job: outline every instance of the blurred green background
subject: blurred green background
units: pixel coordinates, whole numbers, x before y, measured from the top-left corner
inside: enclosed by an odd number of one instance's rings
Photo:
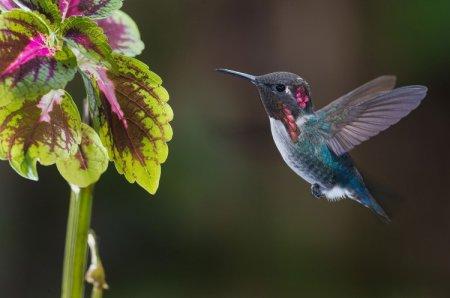
[[[147,48],[141,58],[166,81],[175,115],[173,125],[175,134],[168,162],[164,165],[160,191],[153,198],[137,186],[127,184],[112,165],[97,186],[92,226],[100,237],[100,248],[111,289],[105,297],[450,297],[450,177],[449,138],[450,1],[406,1],[354,0],[332,1],[228,0],[162,1],[126,0],[124,8],[138,23]],[[312,199],[308,186],[283,163],[272,141],[266,116],[253,86],[214,72],[216,67],[226,67],[257,74],[283,70],[298,73],[311,83],[316,106],[321,107],[351,89],[381,74],[397,74],[400,84],[426,84],[431,92],[420,107],[397,125],[353,150],[352,154],[373,192],[393,215],[393,224],[383,225],[366,209],[347,201],[332,203]],[[40,183],[24,181],[3,161],[0,166],[0,297],[59,297],[69,189],[54,167],[40,169]],[[80,84],[71,86],[75,97],[82,99]]]

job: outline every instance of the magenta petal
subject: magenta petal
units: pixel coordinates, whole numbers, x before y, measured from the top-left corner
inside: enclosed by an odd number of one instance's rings
[[[39,118],[39,122],[46,122],[50,123],[51,121],[51,112],[53,111],[54,105],[58,105],[61,104],[65,94],[65,90],[52,90],[47,94],[42,97],[36,106],[41,110],[41,114]]]
[[[57,0],[57,3],[63,18],[67,18],[73,16],[87,16],[93,18],[104,18],[110,15],[114,11],[118,9],[122,6],[122,0]]]
[[[64,18],[72,16],[79,16],[83,15],[81,11],[78,8],[79,3],[80,5],[80,0],[58,0],[58,4],[61,14]]]
[[[93,41],[90,35],[89,37],[85,32],[78,31],[76,28],[68,30],[65,34],[65,38],[68,40],[71,40],[75,45],[80,46],[86,50],[88,51],[92,51],[96,52],[101,53],[97,46]]]
[[[108,18],[104,19],[97,22],[99,26],[103,29],[108,39],[113,50],[120,50],[123,44],[131,41],[131,38],[128,37],[126,24],[115,20],[112,16]]]
[[[0,78],[13,74],[15,72],[22,66],[34,59],[41,57],[50,57],[54,54],[54,50],[49,48],[45,44],[45,38],[42,34],[38,34],[38,35],[30,39],[29,43],[25,47],[22,51],[12,63],[0,74]]]
[[[52,47],[49,41],[50,39],[47,27],[34,13],[25,11],[18,9],[0,14],[0,106],[7,104],[13,100],[22,99],[27,96],[38,96],[52,89],[60,89],[65,87],[66,82],[72,79],[76,71],[76,59],[72,52],[64,45],[62,48]]]
[[[109,17],[105,19],[99,20],[97,23],[103,30],[108,39],[112,49],[116,52],[128,56],[135,56],[140,54],[144,48],[144,44],[141,40],[138,28],[134,21],[126,14],[121,11],[116,11]]]
[[[96,81],[98,87],[101,92],[108,102],[112,113],[115,114],[118,119],[122,123],[125,128],[128,127],[128,124],[123,111],[119,103],[116,93],[117,91],[114,83],[108,76],[107,71],[104,67],[87,64],[83,65],[80,65],[80,69],[87,74]]]
[[[7,11],[19,7],[12,1],[14,0],[0,0],[0,10]]]
[[[97,84],[99,88],[106,98],[110,104],[112,112],[117,115],[118,119],[123,123],[126,128],[128,125],[127,121],[116,96],[116,92],[114,84],[108,77],[105,69],[99,67],[98,72]]]

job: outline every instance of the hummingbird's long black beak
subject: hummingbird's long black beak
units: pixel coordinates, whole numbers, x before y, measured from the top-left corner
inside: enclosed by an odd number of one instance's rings
[[[234,76],[241,78],[246,79],[253,83],[253,84],[257,84],[256,77],[256,76],[240,72],[232,70],[226,69],[216,69],[216,71]]]

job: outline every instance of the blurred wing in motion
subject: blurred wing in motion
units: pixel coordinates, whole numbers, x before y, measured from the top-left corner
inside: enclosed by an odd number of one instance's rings
[[[357,145],[381,132],[397,122],[408,114],[417,107],[426,95],[428,89],[423,86],[409,86],[393,89],[395,85],[395,77],[391,76],[382,76],[360,87],[336,100],[317,112],[319,126],[319,133],[326,139],[329,146],[338,156],[347,152]]]
[[[329,104],[326,108],[338,108],[341,106],[347,106],[352,102],[356,103],[362,101],[367,98],[384,91],[388,91],[394,89],[396,82],[396,77],[389,75],[385,75],[372,80],[352,91],[342,96]]]

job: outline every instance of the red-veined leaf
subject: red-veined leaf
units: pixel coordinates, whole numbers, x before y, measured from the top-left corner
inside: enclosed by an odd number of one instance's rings
[[[81,141],[81,121],[79,113],[75,104],[68,93],[63,90],[53,90],[43,96],[35,97],[28,97],[23,101],[15,101],[6,106],[0,108],[0,159],[9,160],[12,167],[23,177],[34,180],[38,179],[36,168],[37,161],[44,165],[50,165],[62,159],[66,159],[77,152],[78,145]]]
[[[83,60],[79,63],[100,63],[107,64],[110,59],[110,55],[112,51],[110,46],[109,46],[107,38],[100,27],[93,21],[85,17],[71,17],[66,19],[61,26],[61,34],[70,47],[77,55],[78,60]]]
[[[153,195],[156,191],[160,180],[161,165],[166,159],[168,155],[168,148],[167,143],[172,137],[172,130],[169,123],[173,117],[173,112],[167,103],[169,96],[166,90],[161,86],[162,82],[159,76],[150,71],[146,65],[135,59],[118,55],[114,55],[117,68],[111,72],[101,67],[95,67],[82,68],[92,79],[98,98],[99,121],[98,130],[103,143],[108,150],[110,157],[119,173],[124,175],[130,183],[136,182]]]
[[[144,48],[144,44],[141,39],[138,27],[131,17],[122,11],[118,10],[109,17],[98,21],[98,25],[102,28],[109,41],[111,48],[117,53],[132,57],[141,54]]]
[[[81,126],[81,133],[82,135],[81,142],[76,153],[68,158],[57,162],[56,164],[58,169],[61,174],[69,183],[82,187],[86,187],[98,181],[100,177],[107,169],[109,161],[107,152],[95,130],[86,124],[82,123]]]
[[[76,59],[72,52],[65,46],[62,47],[54,44],[46,23],[34,13],[20,10],[14,10],[0,15],[0,106],[7,104],[14,99],[21,100],[27,97],[42,95],[52,89],[57,89],[65,87],[66,83],[72,79],[76,71]]]
[[[95,19],[99,19],[107,17],[114,11],[120,9],[122,5],[123,0],[56,0],[59,8],[64,19],[73,16],[85,16],[90,17]]]

